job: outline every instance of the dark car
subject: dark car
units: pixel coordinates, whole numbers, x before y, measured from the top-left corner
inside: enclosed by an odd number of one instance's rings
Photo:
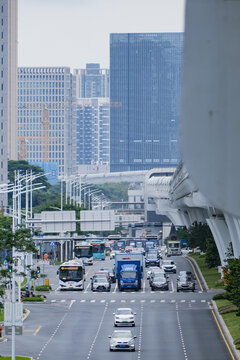
[[[168,278],[162,273],[155,273],[151,280],[150,287],[151,285],[151,290],[169,290]]]
[[[99,273],[108,273],[110,277],[110,279],[112,283],[116,283],[116,280],[115,269],[110,267],[103,267],[99,269],[98,272]]]
[[[145,261],[145,265],[146,267],[151,266],[160,266],[160,260],[157,254],[151,254],[151,253],[147,255]]]
[[[187,272],[180,274],[180,275],[177,280],[177,292],[182,291],[189,290],[193,292],[195,291],[195,279],[191,272]]]

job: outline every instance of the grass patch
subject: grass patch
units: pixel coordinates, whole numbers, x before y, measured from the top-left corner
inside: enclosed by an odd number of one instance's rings
[[[58,261],[54,261],[53,264],[56,265],[60,265],[64,262]]]
[[[222,317],[234,341],[234,342],[238,340],[240,335],[240,316],[236,316],[236,312],[229,312],[231,313],[222,314]],[[224,300],[217,300],[216,303],[218,307],[218,302],[222,301]],[[225,299],[224,301],[226,301]]]
[[[4,320],[4,309],[1,309],[0,312],[0,321],[3,322]]]
[[[210,290],[211,288],[220,289],[224,289],[225,287],[222,281],[221,280],[221,274],[219,273],[217,268],[208,268],[205,262],[205,255],[196,254],[192,253],[194,254],[190,254],[187,256],[194,258],[198,265],[207,284]]]

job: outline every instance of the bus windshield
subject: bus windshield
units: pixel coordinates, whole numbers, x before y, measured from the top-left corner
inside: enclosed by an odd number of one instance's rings
[[[75,256],[78,258],[86,257],[88,258],[92,257],[92,247],[90,246],[75,246]]]
[[[103,244],[93,244],[93,253],[103,253],[105,248],[105,245]]]
[[[62,266],[61,268],[60,266],[59,278],[60,280],[65,281],[78,281],[82,280],[83,276],[83,272],[82,267],[78,266],[74,266],[68,267]]]

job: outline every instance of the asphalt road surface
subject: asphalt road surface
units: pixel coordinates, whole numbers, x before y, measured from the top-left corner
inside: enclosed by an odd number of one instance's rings
[[[42,304],[25,304],[31,313],[24,323],[24,335],[16,337],[16,354],[32,356],[35,360],[108,360],[129,359],[146,360],[158,359],[171,360],[228,360],[232,359],[221,335],[211,312],[209,302],[212,296],[203,289],[198,283],[195,292],[176,292],[176,274],[169,274],[170,291],[151,291],[145,275],[142,289],[138,292],[127,291],[123,292],[118,292],[117,285],[112,284],[111,293],[95,293],[90,290],[90,276],[99,268],[104,265],[114,265],[114,260],[109,260],[95,262],[93,266],[87,268],[87,278],[84,291],[58,291],[57,266],[45,265],[45,270],[48,274],[54,290],[47,297],[47,301]],[[132,328],[133,333],[136,337],[136,352],[109,352],[109,336],[113,331],[113,312],[119,307],[131,307],[136,314],[136,327]],[[183,257],[174,257],[177,267],[177,272],[181,270],[193,270],[190,263]],[[11,337],[8,337],[8,341],[0,344],[1,355],[11,354]]]

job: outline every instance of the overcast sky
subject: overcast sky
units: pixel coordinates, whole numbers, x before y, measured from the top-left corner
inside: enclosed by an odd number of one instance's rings
[[[184,31],[184,10],[185,0],[18,0],[19,13],[18,22],[19,34],[18,32],[19,55],[18,62],[19,66],[68,66],[72,68],[85,68],[85,63],[94,62],[100,63],[102,67],[109,67],[109,33],[146,32],[179,32]]]

